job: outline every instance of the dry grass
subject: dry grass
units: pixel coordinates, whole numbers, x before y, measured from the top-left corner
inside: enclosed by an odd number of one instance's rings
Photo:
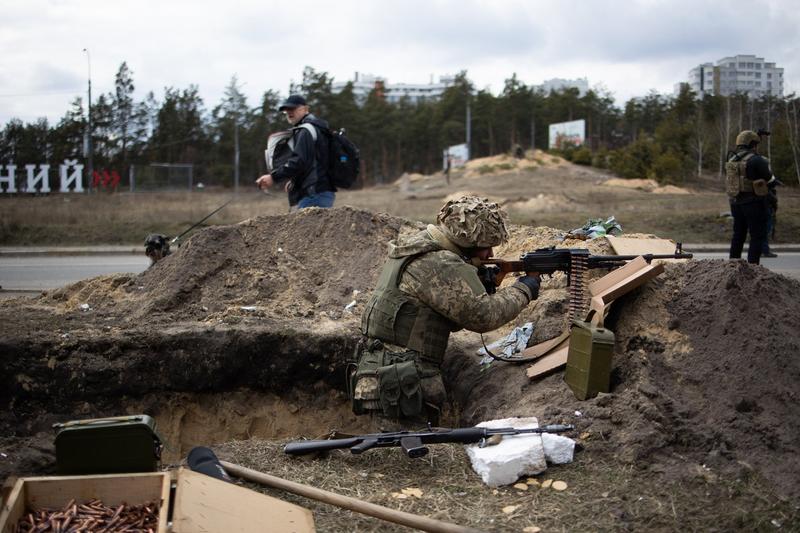
[[[298,459],[283,455],[280,443],[252,440],[232,442],[216,447],[221,459],[290,480],[399,510],[489,531],[521,531],[534,525],[545,531],[756,531],[773,529],[776,522],[788,531],[797,526],[800,515],[798,508],[765,492],[759,480],[749,475],[734,479],[705,475],[688,464],[686,479],[666,481],[657,471],[624,464],[598,451],[587,450],[577,455],[575,463],[550,469],[537,480],[560,479],[568,484],[567,490],[561,492],[532,485],[526,492],[508,486],[495,490],[484,485],[472,470],[463,447],[458,445],[435,445],[424,459],[410,460],[398,448],[376,449],[361,455],[352,455],[346,451],[336,451],[320,459]],[[318,531],[408,531],[402,527],[312,500],[248,483],[251,488],[309,508],[313,511]],[[411,487],[422,490],[422,498],[397,499],[392,494]],[[502,512],[506,506],[518,506],[511,514]],[[729,502],[726,506],[719,506],[720,500]]]
[[[731,221],[719,215],[730,210],[720,183],[703,181],[689,187],[693,194],[657,194],[620,187],[608,187],[600,185],[611,176],[593,169],[562,164],[541,166],[532,171],[520,171],[466,178],[463,171],[453,171],[449,186],[441,174],[419,178],[405,191],[391,184],[337,193],[336,205],[347,205],[424,222],[432,222],[446,196],[461,191],[507,200],[511,221],[516,224],[553,227],[567,230],[582,226],[589,218],[604,218],[614,214],[626,233],[647,233],[684,242],[725,242],[730,239]],[[161,233],[171,236],[181,233],[232,197],[232,191],[206,190],[202,192],[127,193],[82,195],[60,194],[38,197],[0,195],[0,245],[100,244],[140,244],[148,233]],[[286,196],[282,190],[264,194],[253,188],[243,186],[235,201],[210,218],[204,225],[232,224],[259,215],[283,214],[289,211]],[[792,242],[800,232],[800,195],[794,188],[783,187],[775,242]],[[559,205],[558,209],[541,209],[553,201]],[[532,198],[540,199],[530,205],[524,201]]]

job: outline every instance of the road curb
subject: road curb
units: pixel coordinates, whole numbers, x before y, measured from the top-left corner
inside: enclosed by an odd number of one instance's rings
[[[83,247],[0,247],[0,256],[12,257],[19,256],[74,256],[107,255],[132,255],[144,254],[144,250],[142,246],[127,245],[115,246]]]
[[[726,243],[715,243],[711,244],[683,244],[683,251],[690,253],[727,253],[730,249],[730,244]],[[770,250],[775,253],[800,253],[800,244],[785,244],[778,243],[770,245]],[[744,245],[744,251],[748,251],[748,246]]]

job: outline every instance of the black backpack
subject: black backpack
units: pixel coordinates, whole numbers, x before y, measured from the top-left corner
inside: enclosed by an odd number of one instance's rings
[[[329,138],[329,158],[328,173],[334,187],[348,189],[356,182],[360,171],[360,153],[358,148],[350,139],[346,137],[344,128],[337,131],[331,130],[324,131]]]
[[[267,168],[270,172],[284,165],[292,153],[293,146],[292,141],[295,130],[302,129],[308,130],[315,142],[317,141],[317,131],[321,131],[328,140],[328,151],[329,157],[327,173],[334,187],[348,189],[356,182],[360,169],[360,153],[358,147],[346,137],[344,129],[334,131],[318,123],[309,122],[292,128],[275,133],[269,136],[267,149],[265,152]]]

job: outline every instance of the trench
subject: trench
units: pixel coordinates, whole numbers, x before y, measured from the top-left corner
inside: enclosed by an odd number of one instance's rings
[[[165,464],[178,464],[191,448],[249,439],[279,440],[300,437],[318,438],[335,431],[364,433],[378,431],[382,426],[368,416],[354,416],[346,392],[346,370],[359,336],[348,331],[323,333],[300,329],[236,328],[190,328],[173,327],[160,331],[130,330],[107,336],[88,333],[66,340],[49,336],[35,341],[0,340],[0,365],[7,370],[0,375],[0,430],[13,444],[32,445],[51,453],[55,433],[52,424],[72,420],[146,414],[156,419],[156,430],[165,445],[161,460]],[[443,423],[457,423],[453,408],[448,408]],[[44,463],[28,474],[47,474],[52,470]]]

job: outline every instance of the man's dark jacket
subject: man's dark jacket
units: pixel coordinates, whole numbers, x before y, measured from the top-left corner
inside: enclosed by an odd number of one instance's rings
[[[272,172],[273,179],[279,183],[289,180],[292,184],[289,193],[289,205],[296,205],[302,198],[321,192],[335,190],[327,173],[329,157],[329,147],[325,132],[328,128],[328,123],[324,120],[320,119],[309,113],[294,126],[294,146],[293,153],[284,165]],[[305,123],[312,124],[317,130],[317,139],[315,143],[310,132],[306,128],[300,127]]]

